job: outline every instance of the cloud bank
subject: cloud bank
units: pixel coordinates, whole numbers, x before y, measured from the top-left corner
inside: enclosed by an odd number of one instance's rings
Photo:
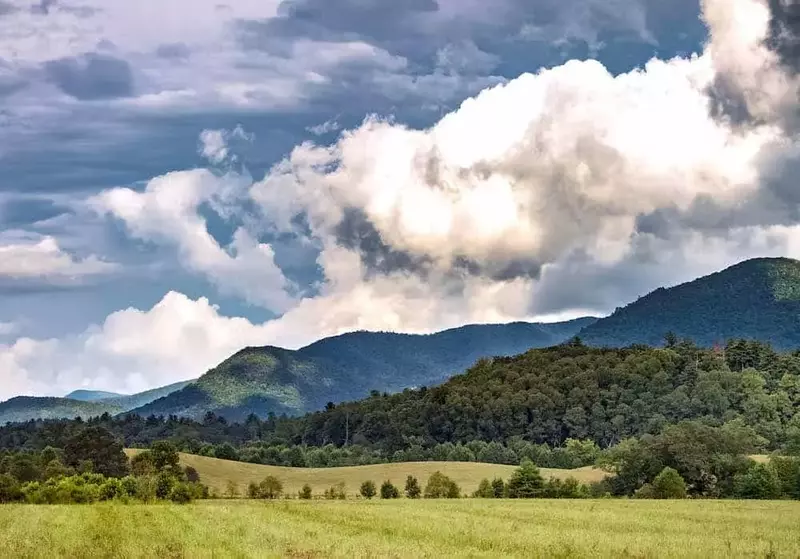
[[[128,235],[145,242],[174,247],[184,265],[226,293],[281,315],[262,323],[222,316],[207,300],[171,293],[149,311],[131,309],[111,315],[104,324],[70,340],[19,340],[0,349],[0,370],[15,372],[11,390],[70,388],[78,381],[100,388],[147,387],[197,375],[243,345],[276,344],[295,348],[322,336],[360,328],[423,332],[465,323],[574,316],[588,312],[604,312],[655,287],[691,279],[751,256],[782,255],[800,257],[800,198],[792,181],[798,166],[797,3],[780,0],[704,0],[702,12],[710,40],[699,55],[651,61],[641,69],[615,75],[597,61],[575,60],[485,89],[428,128],[419,129],[371,115],[360,126],[342,131],[332,144],[304,142],[255,183],[245,171],[183,170],[152,179],[144,190],[117,187],[90,198],[88,205],[123,225]],[[289,241],[312,252],[317,276],[311,289],[300,291],[279,264],[278,251]],[[469,48],[442,49],[436,59],[452,68],[494,63]],[[309,1],[289,3],[271,29],[294,34],[305,10],[321,9]],[[200,150],[215,165],[229,158],[226,132],[205,132]],[[228,240],[210,233],[208,210],[235,226]],[[424,1],[408,9],[410,21],[427,13]],[[644,33],[648,26],[634,15],[625,25]],[[332,41],[332,29],[314,29],[316,40]],[[381,45],[403,40],[386,29]],[[255,42],[251,49],[272,49],[275,45]],[[596,6],[586,17],[602,17],[604,11]]]

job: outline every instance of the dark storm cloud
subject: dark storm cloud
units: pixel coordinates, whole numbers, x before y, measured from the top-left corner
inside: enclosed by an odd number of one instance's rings
[[[94,100],[109,99],[132,96],[133,92],[133,75],[129,64],[125,61],[111,56],[94,53],[90,53],[79,57],[71,57],[47,62],[44,67],[48,79],[65,93],[79,100]]]
[[[779,56],[782,63],[795,72],[800,71],[800,0],[768,0],[771,16],[767,46]]]

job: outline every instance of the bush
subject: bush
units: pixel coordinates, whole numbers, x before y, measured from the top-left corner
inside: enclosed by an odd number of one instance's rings
[[[681,475],[674,469],[666,466],[655,478],[652,483],[652,490],[654,498],[661,499],[684,499],[687,493],[686,484]]]
[[[414,499],[419,498],[421,494],[421,490],[418,481],[414,476],[408,475],[405,486],[405,493],[407,498]]]
[[[179,504],[185,504],[191,502],[194,496],[192,488],[188,483],[180,482],[173,486],[169,496],[170,500]]]
[[[780,480],[772,468],[765,464],[758,464],[754,464],[744,473],[736,475],[734,479],[734,491],[736,496],[745,499],[775,499],[780,497]]]
[[[507,485],[507,494],[509,498],[533,498],[543,496],[545,489],[545,482],[538,469],[531,460],[525,459],[517,470],[512,474]]]
[[[6,474],[2,474],[0,477],[0,503],[7,503],[20,501],[24,499],[24,495],[21,489],[19,482],[13,476]]]
[[[394,499],[399,498],[400,494],[398,490],[389,480],[385,480],[381,486],[380,493],[382,499]]]
[[[502,498],[506,496],[506,484],[502,479],[498,477],[493,479],[491,485],[492,485],[493,495],[494,498]]]
[[[361,484],[360,490],[360,494],[367,499],[371,499],[373,497],[377,494],[376,486],[374,482],[369,479]]]
[[[298,494],[299,498],[305,500],[310,500],[312,497],[312,489],[309,484],[304,484]]]
[[[175,483],[174,477],[170,474],[166,472],[162,472],[156,476],[155,487],[155,494],[157,499],[168,499]]]
[[[484,478],[481,481],[477,490],[471,495],[475,498],[495,498],[494,490],[491,483],[488,479]]]
[[[340,483],[325,490],[324,495],[325,499],[332,500],[338,499],[339,500],[346,500],[346,488],[344,483],[340,481]]]
[[[432,474],[426,485],[424,494],[425,498],[460,498],[460,489],[458,485],[447,476],[438,471]]]
[[[230,499],[238,498],[240,494],[239,492],[239,488],[237,483],[229,479],[226,486],[225,496]]]
[[[200,475],[194,467],[190,466],[185,466],[184,473],[187,481],[191,483],[195,483],[200,482]]]

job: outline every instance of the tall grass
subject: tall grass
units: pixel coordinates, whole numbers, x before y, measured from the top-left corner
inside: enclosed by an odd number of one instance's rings
[[[800,502],[586,500],[582,501],[462,500],[452,501],[278,501],[272,502],[214,501],[185,505],[0,506],[0,546],[4,557],[199,557],[642,557],[800,557]]]

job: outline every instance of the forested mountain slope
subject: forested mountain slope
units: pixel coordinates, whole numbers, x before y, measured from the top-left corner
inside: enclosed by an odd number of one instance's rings
[[[243,419],[252,413],[264,417],[270,412],[297,414],[322,408],[328,401],[337,402],[366,396],[372,391],[396,392],[410,387],[437,384],[462,371],[484,356],[514,355],[532,348],[557,344],[571,337],[596,319],[587,318],[556,324],[515,323],[496,325],[472,325],[428,335],[358,332],[327,338],[296,351],[274,347],[246,348],[209,371],[189,387],[135,410],[139,414],[176,415],[198,418],[209,410],[235,420]]]
[[[589,326],[580,333],[582,340],[590,345],[616,347],[637,343],[660,346],[666,333],[671,331],[681,338],[686,337],[701,345],[708,347],[736,338],[753,339],[771,343],[776,349],[800,349],[800,261],[783,258],[760,258],[746,261],[714,274],[671,288],[660,288]]]

